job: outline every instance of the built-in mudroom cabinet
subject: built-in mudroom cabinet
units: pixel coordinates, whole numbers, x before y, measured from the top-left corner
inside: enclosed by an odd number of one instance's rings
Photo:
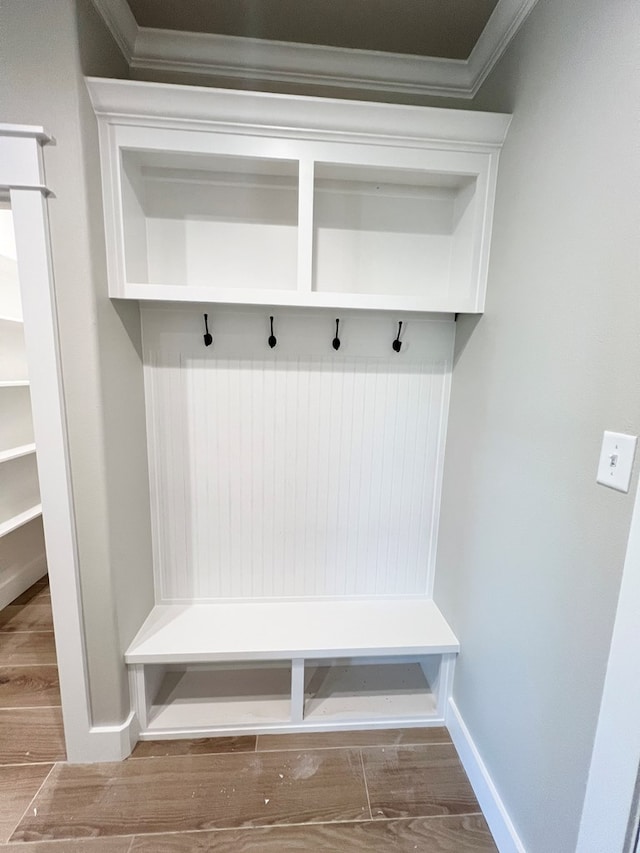
[[[143,739],[228,733],[442,724],[459,644],[432,598],[456,313],[483,311],[498,156],[510,119],[503,115],[98,79],[87,83],[99,122],[110,296],[140,302],[156,603],[124,654]]]

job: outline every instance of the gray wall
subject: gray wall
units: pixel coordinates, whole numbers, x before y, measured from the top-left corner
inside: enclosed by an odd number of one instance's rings
[[[515,113],[501,157],[486,311],[483,319],[460,318],[449,427],[435,597],[460,638],[462,649],[454,687],[454,698],[529,853],[571,853],[575,848],[635,490],[627,496],[595,484],[595,473],[603,429],[640,433],[640,311],[638,266],[640,225],[639,41],[640,7],[634,0],[541,0],[476,98],[474,107]]]
[[[49,202],[65,402],[69,432],[69,442],[93,720],[95,724],[121,723],[131,709],[122,652],[153,603],[151,550],[138,308],[136,304],[114,305],[108,300],[96,125],[82,75],[127,76],[127,67],[90,0],[0,0],[0,121],[44,125],[58,143],[44,149],[47,182],[56,194]]]

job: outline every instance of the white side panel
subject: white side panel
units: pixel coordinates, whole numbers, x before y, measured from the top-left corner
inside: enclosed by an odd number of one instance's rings
[[[124,239],[123,244],[126,274],[129,280],[144,282],[148,279],[147,246],[147,225],[143,207],[144,195],[144,185],[139,172],[134,163],[125,162],[120,164],[122,217],[126,224],[126,228],[123,232]]]
[[[146,384],[158,602],[249,597],[419,595],[429,591],[454,328],[452,321],[409,320],[403,333],[403,350],[397,355],[390,346],[397,332],[396,318],[343,316],[340,327],[341,347],[338,353],[330,347],[335,331],[335,315],[282,313],[275,320],[276,349],[268,349],[268,312],[218,310],[208,318],[215,339],[212,347],[204,348],[202,313],[197,309],[143,308]]]
[[[65,421],[59,370],[59,354],[46,203],[39,192],[11,190],[11,199],[16,235],[18,265],[25,322],[25,335],[33,400],[33,419],[40,460],[39,476],[44,510],[43,517],[49,573],[52,579],[51,590],[67,754],[70,761],[106,760],[114,754],[109,749],[114,737],[105,730],[104,752],[100,743],[93,743],[90,716],[77,567],[75,524],[72,508]]]

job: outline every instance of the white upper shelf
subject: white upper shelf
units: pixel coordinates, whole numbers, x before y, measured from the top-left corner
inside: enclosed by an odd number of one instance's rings
[[[498,154],[511,117],[497,114],[109,80],[90,78],[87,83],[100,125],[110,296],[122,298],[411,311],[477,312],[483,310]]]
[[[443,654],[460,651],[458,641],[433,601],[425,598],[381,599],[229,602],[211,604],[159,605],[154,608],[127,650],[125,657],[127,663],[186,663],[226,661],[276,660],[302,658]]]

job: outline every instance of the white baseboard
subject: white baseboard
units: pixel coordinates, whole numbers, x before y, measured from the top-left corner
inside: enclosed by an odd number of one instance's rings
[[[454,701],[450,698],[446,720],[446,725],[488,824],[500,853],[527,853],[525,848],[517,833],[504,804],[477,749]]]
[[[4,608],[25,591],[34,583],[47,573],[46,555],[42,552],[28,563],[10,568],[0,574],[0,609]]]
[[[92,726],[84,737],[67,738],[67,762],[79,764],[122,761],[130,755],[139,738],[139,724],[135,714],[132,710],[126,719],[122,724],[102,726]]]

